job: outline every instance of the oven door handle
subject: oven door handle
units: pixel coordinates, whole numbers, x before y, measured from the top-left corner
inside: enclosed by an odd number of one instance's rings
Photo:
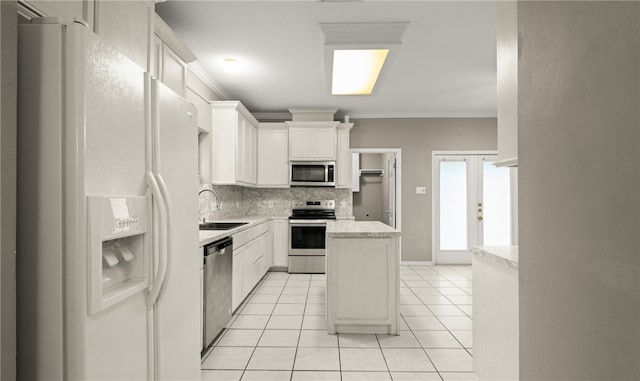
[[[290,225],[309,226],[313,225],[314,226],[326,226],[327,222],[327,220],[323,220],[317,219],[319,220],[289,220]]]
[[[293,227],[326,227],[326,224],[308,223],[310,224],[302,223],[291,223],[290,226]]]

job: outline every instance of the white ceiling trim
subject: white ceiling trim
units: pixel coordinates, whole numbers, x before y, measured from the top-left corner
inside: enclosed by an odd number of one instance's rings
[[[211,77],[202,67],[197,60],[188,64],[189,69],[213,91],[217,95],[224,101],[233,100],[230,94]]]
[[[378,119],[401,118],[496,118],[497,116],[496,112],[489,112],[485,113],[479,112],[436,112],[432,113],[429,112],[425,113],[354,113],[338,114],[337,116],[349,115],[350,119]]]
[[[324,41],[325,45],[363,45],[372,44],[375,46],[386,44],[402,44],[401,36],[410,22],[372,22],[368,23],[360,22],[352,23],[318,23],[325,37]]]
[[[346,114],[352,119],[400,119],[404,118],[415,119],[444,118],[496,118],[497,114],[494,112],[481,113],[477,112],[467,112],[413,113],[346,113],[338,111],[334,119],[343,119]],[[252,113],[257,120],[261,121],[290,121],[293,116],[289,113],[271,113],[265,112],[267,113]]]

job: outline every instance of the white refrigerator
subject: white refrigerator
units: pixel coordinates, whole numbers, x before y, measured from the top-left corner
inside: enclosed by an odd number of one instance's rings
[[[171,379],[200,379],[199,286],[198,225],[197,134],[195,107],[167,88],[118,51],[104,43],[81,22],[63,25],[54,18],[41,18],[19,27],[18,150],[18,238],[17,261],[18,291],[18,375],[20,379],[134,380]]]

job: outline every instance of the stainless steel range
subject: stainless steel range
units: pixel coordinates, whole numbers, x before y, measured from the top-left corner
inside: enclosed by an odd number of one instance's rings
[[[335,200],[322,200],[318,201],[294,201],[292,214],[289,218],[290,228],[290,240],[288,262],[288,273],[325,273],[325,259],[326,225],[327,221],[336,219],[335,212]]]

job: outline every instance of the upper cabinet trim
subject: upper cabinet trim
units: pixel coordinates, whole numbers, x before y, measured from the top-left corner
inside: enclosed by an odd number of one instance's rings
[[[188,63],[195,61],[197,57],[194,54],[180,39],[175,33],[164,21],[156,12],[155,17],[155,33],[159,38],[176,52],[181,59]]]

